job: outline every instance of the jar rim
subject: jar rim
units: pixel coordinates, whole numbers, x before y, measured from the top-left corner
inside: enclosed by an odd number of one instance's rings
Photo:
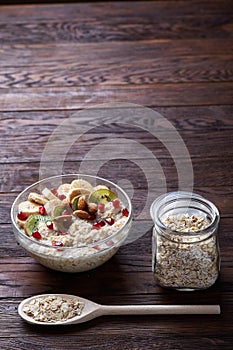
[[[172,192],[168,192],[159,196],[159,197],[155,199],[151,205],[150,210],[150,214],[155,226],[156,224],[160,229],[171,233],[178,236],[187,236],[192,237],[199,236],[201,232],[203,234],[208,234],[209,231],[212,232],[213,227],[217,225],[219,220],[219,212],[216,206],[212,202],[200,195],[192,192],[180,191],[176,191]],[[180,200],[186,200],[191,202],[194,201],[198,201],[209,208],[213,214],[213,217],[209,225],[205,228],[193,231],[182,231],[174,230],[170,228],[163,223],[158,215],[156,215],[161,207],[165,204],[173,201],[177,201]]]

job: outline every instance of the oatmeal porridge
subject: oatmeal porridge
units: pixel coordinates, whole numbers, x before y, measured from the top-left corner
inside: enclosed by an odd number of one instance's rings
[[[25,200],[19,202],[16,215],[15,220],[19,229],[24,235],[19,237],[18,242],[33,256],[42,264],[51,268],[63,271],[72,272],[84,271],[98,266],[110,258],[118,249],[126,237],[129,229],[130,219],[130,213],[128,208],[118,196],[116,190],[104,185],[91,186],[91,183],[84,179],[77,178],[69,183],[64,183],[55,188],[43,187],[41,192],[31,191]]]

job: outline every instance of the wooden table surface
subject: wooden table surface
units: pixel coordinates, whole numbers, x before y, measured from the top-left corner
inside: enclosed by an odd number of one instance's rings
[[[233,240],[232,236],[233,214],[233,93],[233,47],[232,0],[209,1],[180,1],[108,2],[90,2],[30,5],[0,5],[0,163],[1,171],[0,194],[0,228],[1,238],[0,255],[0,349],[143,349],[232,349],[233,335]],[[161,288],[154,281],[151,269],[151,234],[152,222],[143,211],[137,228],[141,231],[139,239],[121,247],[112,259],[97,269],[88,272],[71,274],[52,271],[42,266],[29,256],[16,243],[11,226],[10,209],[14,199],[26,187],[39,179],[42,155],[52,133],[74,113],[82,130],[88,129],[67,152],[62,172],[78,173],[80,165],[91,166],[89,170],[114,181],[120,180],[134,189],[133,202],[135,222],[145,202],[148,191],[147,175],[153,179],[158,191],[160,186],[154,167],[155,160],[160,166],[168,191],[179,189],[176,160],[154,133],[153,125],[140,130],[132,123],[128,126],[117,123],[110,113],[110,123],[99,125],[99,116],[85,119],[79,113],[98,104],[109,104],[118,102],[138,104],[160,113],[181,136],[189,152],[194,174],[193,190],[214,202],[221,212],[219,235],[221,254],[221,274],[215,285],[205,291],[181,292]],[[76,294],[100,303],[113,304],[221,304],[221,315],[157,316],[106,316],[77,326],[45,328],[27,324],[17,315],[17,306],[21,300],[32,295],[52,292]],[[97,160],[86,156],[94,149],[111,139],[112,149],[102,153]],[[126,146],[132,142],[143,147],[130,154]],[[143,148],[147,151],[143,162],[138,165],[134,159],[141,157]],[[59,160],[59,154],[55,151],[55,158]],[[119,148],[119,158],[114,156]]]

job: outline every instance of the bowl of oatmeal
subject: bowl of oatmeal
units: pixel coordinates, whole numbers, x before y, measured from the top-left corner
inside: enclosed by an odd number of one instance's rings
[[[132,208],[130,199],[123,189],[111,181],[95,176],[80,174],[67,174],[44,179],[30,186],[18,195],[11,208],[11,220],[15,237],[20,246],[37,261],[48,268],[65,272],[81,272],[90,270],[103,264],[113,256],[124,242],[128,235],[132,221]]]

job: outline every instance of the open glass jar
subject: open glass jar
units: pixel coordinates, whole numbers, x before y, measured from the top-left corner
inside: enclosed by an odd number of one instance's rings
[[[201,196],[193,193],[179,191],[165,194],[156,199],[152,204],[150,213],[154,223],[152,242],[152,269],[157,283],[163,287],[173,288],[179,290],[185,290],[187,291],[205,289],[214,284],[218,277],[220,268],[219,248],[218,243],[217,233],[220,215],[215,205]]]

